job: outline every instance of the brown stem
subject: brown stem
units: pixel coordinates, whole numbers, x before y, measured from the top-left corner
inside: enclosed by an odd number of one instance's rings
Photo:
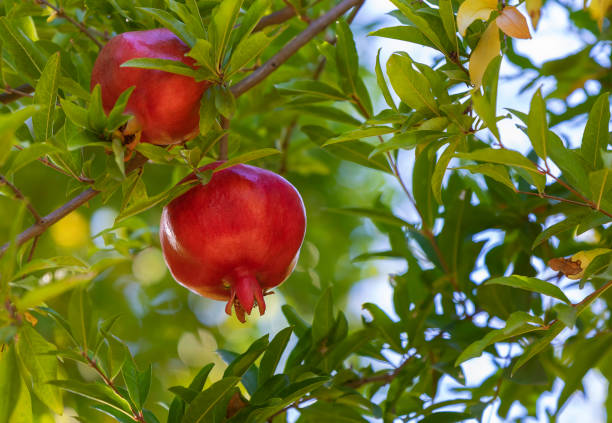
[[[372,383],[382,382],[386,384],[390,383],[394,379],[398,376],[403,369],[408,365],[415,356],[414,354],[409,356],[405,361],[392,372],[368,377],[351,381],[346,384],[346,386],[355,389],[367,384]]]
[[[34,87],[28,84],[23,84],[14,89],[9,87],[4,88],[5,93],[0,94],[0,103],[7,104],[17,100],[22,97],[26,96],[30,96],[30,94],[34,92]]]
[[[63,8],[59,8],[46,0],[36,0],[36,2],[40,4],[51,8],[56,12],[57,16],[65,19],[75,26],[84,34],[88,37],[101,49],[103,45],[90,31],[88,28],[68,15],[64,12]]]
[[[228,159],[228,135],[226,132],[219,141],[219,160],[224,161]],[[230,120],[223,116],[221,116],[221,125],[224,130],[228,130],[230,126]]]
[[[290,19],[295,16],[295,10],[289,7],[284,8],[263,17],[262,18],[255,27],[253,31],[255,32],[263,29],[268,26],[280,24]]]
[[[314,21],[303,31],[283,47],[279,52],[246,78],[240,81],[231,88],[232,93],[237,97],[260,83],[286,61],[296,52],[332,23],[340,16],[348,10],[360,3],[360,0],[344,0],[335,7]]]
[[[583,207],[587,207],[600,212],[608,217],[612,218],[612,214],[602,209],[597,207],[597,205],[586,198],[586,202],[577,201],[568,199],[561,197],[551,195],[544,193],[536,193],[517,190],[516,193],[522,194],[544,198],[550,199],[571,204]]]

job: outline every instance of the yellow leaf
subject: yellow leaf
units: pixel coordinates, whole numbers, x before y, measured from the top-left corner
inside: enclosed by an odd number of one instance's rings
[[[542,0],[526,0],[526,5],[527,11],[531,21],[534,30],[537,29],[537,25],[538,25],[541,14]]]
[[[514,6],[505,6],[501,13],[496,19],[497,26],[507,35],[514,38],[525,39],[530,39],[531,37],[526,19]]]
[[[491,12],[497,9],[497,0],[467,0],[461,4],[458,10],[457,17],[457,22],[458,30],[463,37],[469,25],[477,19],[488,20]]]
[[[591,1],[588,7],[588,10],[592,18],[597,21],[599,27],[601,31],[602,28],[603,20],[607,13],[607,11],[612,5],[612,0],[591,0]]]
[[[477,88],[481,86],[484,73],[488,65],[494,58],[500,54],[500,41],[497,23],[491,22],[483,34],[476,47],[471,54],[469,62],[469,71],[472,84]]]

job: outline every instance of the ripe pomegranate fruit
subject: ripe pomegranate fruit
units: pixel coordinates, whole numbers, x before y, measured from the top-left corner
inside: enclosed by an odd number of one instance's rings
[[[268,290],[282,283],[294,269],[305,232],[306,217],[303,202],[297,190],[281,176],[267,170],[247,165],[240,164],[215,172],[207,185],[198,185],[172,201],[163,209],[160,227],[160,238],[165,260],[174,278],[182,285],[203,296],[213,299],[227,301],[226,313],[231,315],[233,305],[239,321],[245,323],[245,313],[250,314],[256,302],[261,316],[265,311],[264,296]],[[217,167],[221,162],[216,162],[200,169],[205,170]],[[192,174],[186,180],[197,177]]]
[[[197,82],[191,77],[155,70],[119,66],[126,61],[137,58],[157,58],[180,61],[194,68],[194,60],[184,55],[191,49],[168,29],[155,29],[143,31],[125,32],[112,38],[101,50],[94,64],[91,80],[91,90],[97,84],[101,84],[102,102],[106,114],[111,110],[121,93],[130,87],[135,87],[130,97],[125,110],[134,116],[122,131],[125,144],[135,143],[139,141],[162,145],[178,144],[193,137],[198,134],[200,97],[210,84],[208,81]]]

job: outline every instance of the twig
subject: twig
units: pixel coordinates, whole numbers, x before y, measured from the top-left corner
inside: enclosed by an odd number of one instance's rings
[[[341,15],[355,5],[359,4],[362,0],[345,0],[316,20],[307,28],[286,45],[274,56],[260,68],[242,80],[231,88],[233,95],[238,97],[257,85],[309,41],[313,38],[327,26],[332,23]],[[16,240],[17,245],[22,245],[32,238],[40,235],[49,227],[99,194],[99,191],[89,188],[59,208],[44,217],[38,222],[19,234]],[[128,173],[144,165],[147,160],[143,155],[137,155],[130,163],[126,169]],[[0,247],[0,257],[8,248],[8,243]]]
[[[28,84],[23,84],[14,89],[9,87],[4,88],[5,93],[0,94],[0,103],[7,104],[17,100],[25,96],[30,96],[30,94],[34,92],[34,87]]]
[[[347,387],[358,388],[366,384],[379,382],[390,383],[394,378],[398,376],[401,372],[411,361],[415,357],[415,353],[406,359],[401,365],[396,368],[393,372],[377,375],[351,381],[346,384]]]
[[[340,16],[348,10],[360,3],[361,0],[344,0],[338,5],[314,21],[303,31],[288,43],[275,55],[254,72],[233,86],[231,90],[235,97],[237,97],[257,85],[273,72],[296,52],[332,23]]]
[[[37,160],[46,166],[66,176],[73,178],[76,175],[71,174],[55,164],[45,157],[39,157]],[[95,182],[94,180],[83,176],[79,176],[75,178],[80,182],[84,183],[91,184]],[[14,145],[15,148],[19,150],[23,150],[24,148],[18,145]]]
[[[311,19],[306,15],[301,13],[293,4],[288,1],[290,0],[283,0],[284,3],[293,10],[294,14],[301,20],[304,22],[309,23],[311,22]]]
[[[289,7],[284,8],[263,17],[255,27],[253,31],[256,32],[261,30],[268,26],[280,24],[290,19],[295,16],[295,11]]]
[[[567,203],[583,207],[587,207],[600,212],[608,217],[612,218],[612,214],[602,209],[597,207],[597,205],[586,198],[586,202],[577,201],[568,199],[561,197],[551,195],[544,193],[536,193],[516,190],[517,193],[522,194],[543,198],[545,198]]]
[[[36,0],[36,2],[40,4],[48,7],[52,9],[56,12],[57,16],[65,19],[75,26],[84,34],[88,37],[101,49],[103,45],[89,30],[88,28],[65,13],[63,9],[53,5],[47,0]]]

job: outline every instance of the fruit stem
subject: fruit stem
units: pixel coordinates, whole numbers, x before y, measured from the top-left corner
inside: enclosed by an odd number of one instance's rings
[[[241,269],[237,269],[233,278],[230,298],[226,306],[225,310],[228,315],[231,315],[232,305],[235,310],[237,318],[243,323],[246,321],[245,316],[245,312],[250,315],[254,305],[257,304],[260,315],[264,314],[266,308],[263,291],[256,278],[251,272]]]

